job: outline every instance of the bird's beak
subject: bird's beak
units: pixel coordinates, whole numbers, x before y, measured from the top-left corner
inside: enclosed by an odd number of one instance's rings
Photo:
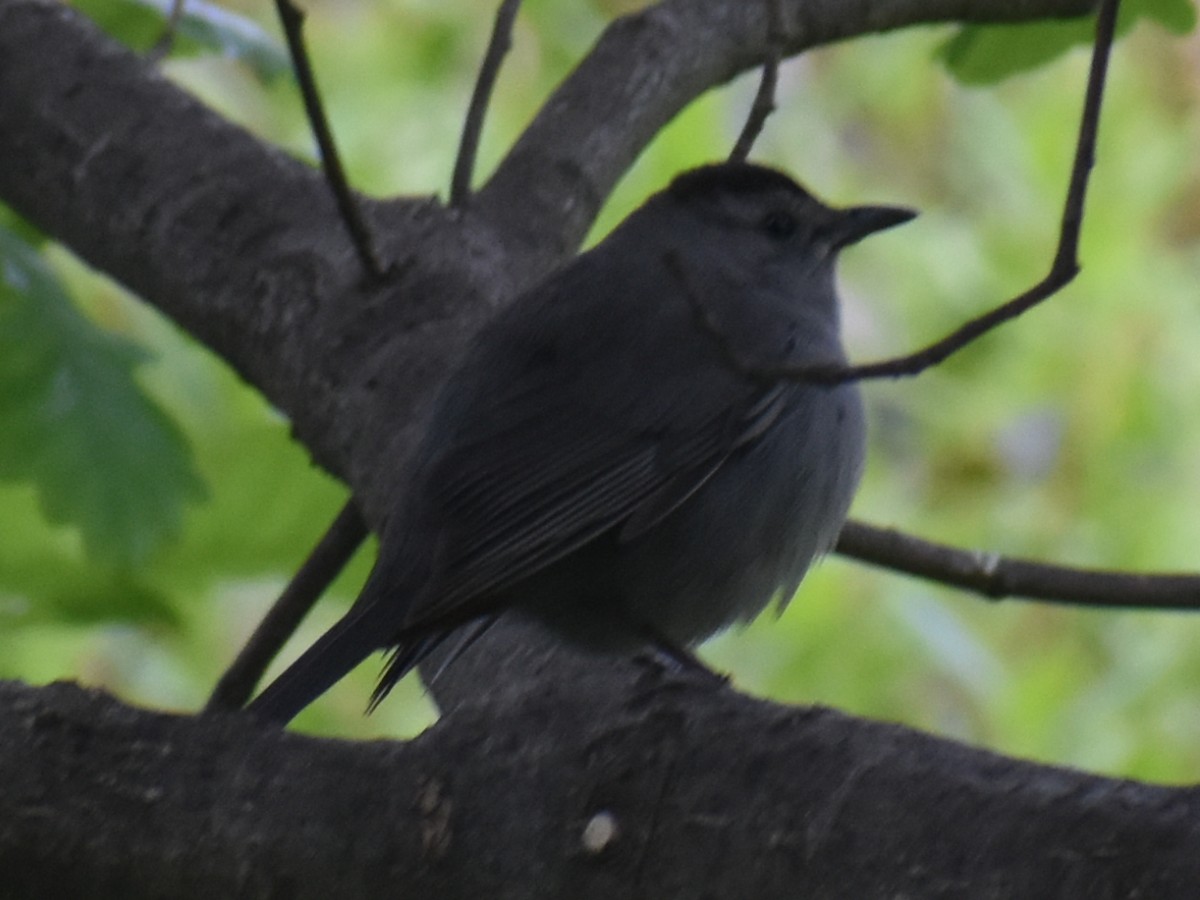
[[[902,207],[876,206],[859,206],[843,210],[840,230],[840,238],[836,244],[839,249],[856,243],[868,235],[903,224],[916,217],[917,211]]]

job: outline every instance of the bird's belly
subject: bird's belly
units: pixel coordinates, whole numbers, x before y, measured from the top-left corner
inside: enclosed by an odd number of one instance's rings
[[[795,404],[761,441],[730,459],[696,494],[643,538],[620,561],[628,608],[665,638],[680,644],[692,644],[733,623],[754,618],[774,597],[788,601],[814,559],[828,550],[838,536],[859,478],[863,453],[862,409],[857,387],[835,388],[832,404]]]
[[[861,471],[864,437],[861,403],[856,386],[832,389],[834,403],[795,403],[761,440],[730,457],[706,483],[676,509],[636,539],[621,542],[618,530],[595,541],[514,589],[517,604],[575,642],[598,649],[632,648],[644,642],[648,633],[681,646],[697,643],[730,624],[755,617],[774,597],[789,600],[813,560],[830,548],[841,528]]]

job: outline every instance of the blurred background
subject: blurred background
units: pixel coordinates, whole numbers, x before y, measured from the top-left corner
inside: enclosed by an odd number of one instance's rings
[[[0,676],[36,683],[72,678],[148,707],[193,711],[345,500],[346,488],[313,467],[283,420],[219,361],[141,303],[3,213],[0,354]],[[1200,572],[1200,49],[1185,2],[1176,17],[1141,18],[1116,48],[1084,232],[1081,277],[1047,304],[914,380],[867,384],[872,450],[854,516],[966,547],[1086,566]],[[1053,254],[1087,68],[1086,47],[1006,78],[957,54],[971,38],[951,28],[920,28],[813,51],[783,65],[778,103],[754,156],[787,170],[831,203],[903,203],[923,210],[917,221],[848,252],[841,269],[849,350],[860,361],[911,350],[1041,278]],[[1069,609],[1014,600],[998,603],[831,556],[811,574],[787,610],[710,641],[700,654],[748,693],[899,722],[1017,756],[1161,782],[1193,782],[1200,774],[1200,614]],[[492,20],[480,4],[445,0],[309,0],[306,34],[331,121],[353,184],[370,194],[446,194],[461,121]],[[267,0],[238,0],[201,8],[167,74],[254,133],[310,161],[316,154]],[[587,0],[527,0],[499,81],[477,175],[482,179],[612,17],[636,4]],[[610,199],[592,241],[681,169],[727,155],[757,86],[755,73],[702,97],[657,138]],[[416,678],[409,678],[371,718],[361,715],[380,664],[372,659],[300,717],[298,730],[349,737],[414,735],[435,718]],[[367,572],[374,546],[362,551],[286,652],[289,659],[337,618]],[[147,47],[162,21],[134,3],[81,3],[121,40]]]

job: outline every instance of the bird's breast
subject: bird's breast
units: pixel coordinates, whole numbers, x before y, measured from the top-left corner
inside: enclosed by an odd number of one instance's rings
[[[814,559],[829,549],[840,531],[861,473],[866,438],[861,397],[856,384],[829,388],[800,385],[790,387],[787,405],[777,421],[756,440],[736,450],[698,491],[650,532],[625,547],[616,561],[626,606],[660,634],[683,645],[699,641],[734,622],[754,617],[776,596],[788,600]]]

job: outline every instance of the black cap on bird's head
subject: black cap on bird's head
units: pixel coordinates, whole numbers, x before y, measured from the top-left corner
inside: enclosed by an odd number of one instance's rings
[[[683,173],[673,180],[666,192],[674,200],[685,205],[705,203],[724,197],[750,199],[774,195],[779,200],[762,224],[776,236],[785,237],[788,229],[799,229],[798,217],[810,219],[835,251],[846,247],[873,233],[903,224],[916,216],[916,212],[908,208],[887,206],[861,206],[838,209],[828,207],[784,173],[768,167],[744,162],[726,162],[699,167]]]
[[[749,194],[779,191],[789,192],[801,198],[814,199],[812,195],[786,174],[773,168],[743,162],[725,162],[702,166],[680,174],[671,183],[668,190],[671,195],[684,202],[709,196],[719,192]]]

